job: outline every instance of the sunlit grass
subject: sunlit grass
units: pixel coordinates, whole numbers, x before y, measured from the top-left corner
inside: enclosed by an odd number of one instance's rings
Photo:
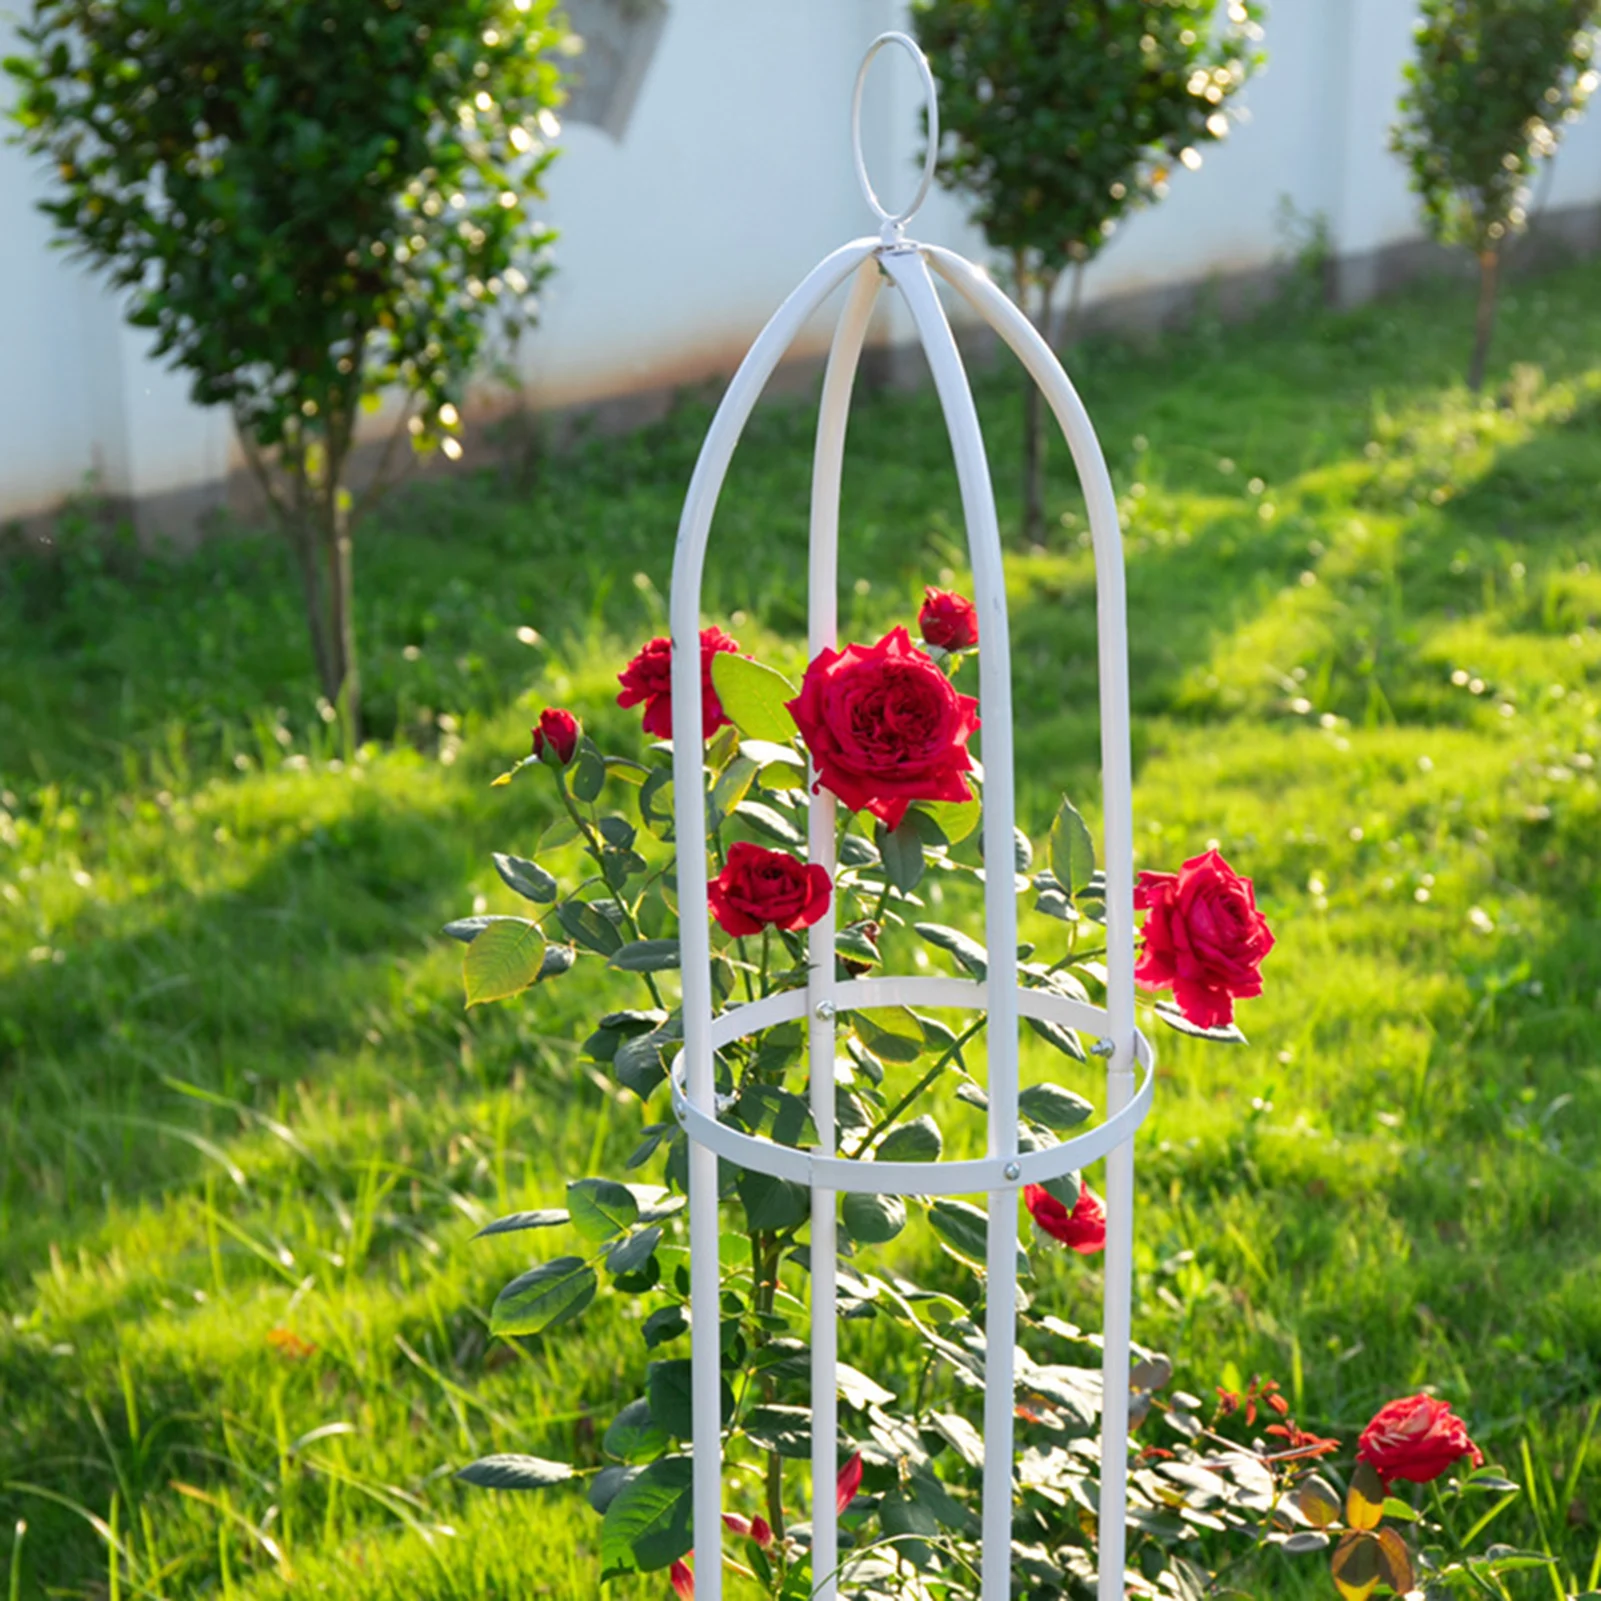
[[[527,484],[490,478],[420,492],[364,538],[358,583],[374,746],[345,761],[317,707],[287,567],[274,543],[241,536],[174,564],[64,530],[61,557],[0,570],[0,1558],[23,1518],[22,1594],[270,1596],[293,1585],[343,1597],[591,1596],[596,1520],[575,1500],[464,1495],[451,1469],[491,1448],[597,1450],[597,1429],[638,1386],[644,1356],[634,1331],[593,1311],[566,1339],[492,1346],[484,1309],[527,1248],[469,1237],[495,1211],[558,1200],[564,1178],[621,1162],[649,1115],[593,1077],[575,1045],[611,985],[583,966],[529,1005],[462,1012],[459,950],[434,931],[476,903],[511,910],[487,852],[534,847],[551,811],[537,782],[490,789],[545,700],[572,704],[605,744],[635,738],[611,677],[630,646],[660,628],[676,512],[707,414],[698,401],[646,435],[592,444]],[[1581,267],[1516,290],[1500,348],[1520,360],[1482,403],[1456,385],[1469,309],[1453,291],[1287,326],[1205,327],[1160,347],[1087,349],[1074,371],[1104,433],[1128,524],[1140,863],[1167,866],[1215,841],[1255,882],[1280,939],[1239,1049],[1161,1037],[1161,1092],[1142,1140],[1136,1328],[1203,1395],[1233,1367],[1280,1377],[1303,1423],[1352,1431],[1391,1393],[1438,1384],[1516,1477],[1527,1445],[1540,1488],[1496,1527],[1500,1538],[1558,1551],[1582,1588],[1598,1546],[1601,1473],[1574,1460],[1601,1382],[1601,914],[1597,855],[1601,588],[1601,275]],[[860,634],[909,617],[924,581],[963,581],[954,481],[933,400],[925,394],[869,400],[853,426],[845,501],[844,626]],[[1052,539],[1010,558],[1023,823],[1039,832],[1064,787],[1095,814],[1093,575],[1062,450]],[[782,406],[760,415],[719,514],[708,605],[749,647],[791,667],[799,660],[811,414]],[[1081,1322],[1095,1319],[1094,1269],[1035,1248],[1036,1294]],[[984,377],[980,397],[1007,518],[1018,412],[1009,378]],[[861,1366],[885,1356],[869,1323],[846,1331]],[[1274,1593],[1321,1594],[1315,1563]],[[1027,1073],[1055,1071],[1031,1040]]]

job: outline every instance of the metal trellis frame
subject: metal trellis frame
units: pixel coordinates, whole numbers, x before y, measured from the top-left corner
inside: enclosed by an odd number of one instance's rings
[[[672,1070],[672,1106],[689,1139],[694,1476],[693,1523],[699,1597],[720,1601],[722,1522],[717,1164],[722,1159],[811,1189],[812,1573],[817,1601],[833,1601],[838,1591],[836,1205],[841,1192],[936,1195],[984,1192],[988,1201],[982,1558],[982,1601],[1007,1601],[1010,1594],[1018,1190],[1105,1158],[1104,1383],[1098,1601],[1124,1597],[1134,1136],[1149,1107],[1154,1079],[1152,1047],[1135,1025],[1132,813],[1124,569],[1114,490],[1089,416],[1056,356],[1022,313],[981,270],[951,251],[906,239],[905,228],[928,193],[938,141],[936,91],[925,58],[907,35],[891,32],[874,41],[858,74],[852,112],[856,173],[882,230],[838,248],[816,267],[772,316],[734,376],[706,435],[681,516],[670,596],[674,767],[683,996],[683,1049]],[[836,646],[839,499],[848,408],[871,310],[885,280],[901,294],[928,359],[954,451],[978,611],[984,769],[983,840],[986,861],[1012,860],[1015,810],[1009,637],[1001,543],[981,428],[956,342],[934,283],[939,277],[1011,347],[1046,398],[1070,448],[1086,499],[1096,571],[1107,953],[1105,1007],[1018,985],[1016,899],[1011,874],[992,872],[985,882],[985,980],[893,975],[837,981],[833,908],[810,929],[808,985],[714,1014],[710,967],[699,635],[702,579],[713,512],[737,441],[764,386],[803,325],[837,289],[849,285],[824,375],[813,470],[809,554],[809,653]],[[836,1012],[905,1005],[988,1010],[988,1148],[983,1158],[933,1163],[854,1161],[836,1155],[834,1113]],[[733,1040],[802,1016],[807,1019],[815,1146],[800,1150],[750,1136],[717,1119],[713,1054]],[[1030,1016],[1095,1035],[1106,1067],[1105,1118],[1051,1148],[1021,1153],[1018,1142],[1018,1026]],[[921,72],[928,107],[929,149],[918,191],[907,209],[891,215],[874,194],[861,151],[859,116],[867,70],[877,51],[890,43],[908,51]],[[834,875],[836,802],[825,789],[809,805],[809,859]]]

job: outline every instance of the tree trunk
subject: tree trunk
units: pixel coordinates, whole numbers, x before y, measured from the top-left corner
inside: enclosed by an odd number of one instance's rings
[[[347,759],[352,755],[360,739],[360,685],[353,602],[353,544],[348,507],[344,503],[342,485],[349,435],[335,419],[330,419],[324,480],[320,487],[319,507],[328,583],[327,627],[334,688],[325,692],[337,711]]]
[[[1480,283],[1475,332],[1475,342],[1468,374],[1468,386],[1475,394],[1482,389],[1495,322],[1499,266],[1499,251],[1493,247],[1479,252]]]

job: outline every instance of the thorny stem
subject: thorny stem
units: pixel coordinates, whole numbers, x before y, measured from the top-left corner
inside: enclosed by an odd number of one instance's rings
[[[986,1025],[988,1018],[980,1017],[952,1043],[915,1085],[874,1125],[853,1150],[852,1156],[859,1156],[868,1149],[875,1140],[888,1129],[916,1098],[926,1090],[953,1059],[959,1058],[962,1048],[974,1038]]]
[[[605,876],[605,866],[602,848],[590,823],[580,812],[568,788],[565,769],[557,768],[558,790],[566,811],[584,838],[587,853],[592,857],[601,873],[601,881],[611,887]],[[637,941],[642,937],[632,911],[620,892],[613,890],[613,897],[622,914],[631,938]],[[652,974],[642,974],[657,1009],[667,1009]]]

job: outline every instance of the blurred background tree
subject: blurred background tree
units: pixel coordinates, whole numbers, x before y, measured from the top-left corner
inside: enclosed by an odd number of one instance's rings
[[[1414,61],[1409,64],[1390,147],[1407,161],[1431,233],[1439,242],[1471,248],[1479,263],[1480,289],[1468,383],[1473,390],[1481,388],[1493,329],[1500,265],[1506,243],[1527,226],[1528,180],[1539,163],[1555,154],[1562,124],[1575,118],[1601,78],[1593,68],[1599,0],[1422,0]]]
[[[1125,213],[1163,197],[1174,166],[1200,167],[1202,146],[1227,136],[1228,103],[1261,63],[1262,6],[1238,0],[1150,4],[1148,0],[912,0],[913,27],[939,84],[942,143],[939,181],[970,199],[972,218],[1009,262],[1019,302],[1049,342],[1058,342],[1056,289],[1064,272],[1074,272],[1068,331],[1077,309],[1082,268],[1102,249]],[[1038,388],[1025,381],[1023,533],[1033,543],[1043,532],[1043,418]]]
[[[61,242],[124,292],[129,321],[154,330],[156,351],[190,373],[197,403],[230,406],[242,450],[294,552],[323,695],[339,710],[348,741],[359,737],[360,697],[353,605],[353,526],[416,453],[437,447],[459,458],[460,404],[498,316],[511,329],[531,319],[552,233],[526,214],[553,154],[562,90],[557,58],[573,44],[552,0],[38,0],[19,33],[25,49],[4,64],[21,89],[15,111],[23,145],[56,165],[55,194],[43,204]],[[397,399],[395,425],[358,499],[348,486],[358,418],[389,390]]]

